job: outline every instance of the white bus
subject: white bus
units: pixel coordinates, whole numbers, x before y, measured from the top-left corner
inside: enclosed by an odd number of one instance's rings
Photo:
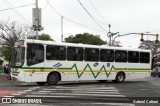
[[[132,49],[130,48],[126,49],[121,47],[110,47],[105,45],[101,46],[95,45],[80,44],[56,42],[27,39],[23,40],[16,41],[13,51],[11,66],[12,66],[12,77],[13,77],[20,81],[27,82],[35,82],[40,85],[44,85],[46,83],[49,85],[54,85],[61,81],[73,81],[92,80],[96,80],[102,82],[109,80],[116,82],[122,82],[126,79],[130,79],[143,78],[150,76],[151,68],[151,50]]]

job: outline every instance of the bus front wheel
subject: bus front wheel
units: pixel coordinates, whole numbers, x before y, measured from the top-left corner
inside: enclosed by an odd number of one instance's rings
[[[124,81],[125,77],[125,74],[121,72],[122,73],[118,73],[116,76],[116,79],[114,81],[119,83]]]
[[[47,84],[50,85],[56,85],[59,81],[59,77],[57,73],[50,73],[47,78]]]

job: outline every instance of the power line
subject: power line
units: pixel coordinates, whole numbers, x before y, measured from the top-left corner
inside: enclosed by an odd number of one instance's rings
[[[48,1],[48,3],[50,6],[56,13],[58,15],[61,17],[62,15],[52,6],[49,2],[49,0]],[[46,1],[47,1],[48,0],[46,0]]]
[[[45,10],[49,4],[49,0],[46,0],[46,4],[44,8],[42,9]]]
[[[156,32],[160,31],[160,30],[154,30],[150,31],[145,31],[151,33],[152,32]]]
[[[98,26],[105,31],[108,32],[107,30],[106,30],[99,24],[97,22],[89,12],[83,5],[79,0],[77,0],[79,3],[87,13]]]
[[[73,23],[87,28],[90,29],[97,31],[106,33],[106,31],[101,31],[94,28],[92,28],[82,24],[76,22],[63,16],[64,19],[66,19],[68,21]],[[58,15],[61,17],[62,17],[62,15],[49,3],[49,0],[48,1],[48,3],[50,6],[56,13]]]
[[[63,18],[73,23],[87,28],[101,32],[106,33],[105,31],[101,31],[94,28],[89,27],[82,24],[80,24],[76,22],[66,18]]]
[[[9,0],[3,0],[4,3],[10,8],[12,8],[14,9],[12,9],[15,13],[16,14],[22,18],[24,20],[30,24],[32,23],[30,22],[20,13],[14,8],[13,8],[14,7],[7,1]]]
[[[97,9],[93,4],[91,1],[92,0],[89,0],[90,3],[98,14],[103,20],[105,23],[106,24],[108,25],[107,22],[100,13]],[[102,23],[102,22],[101,21],[101,23]],[[103,24],[104,24],[104,23],[103,22]]]
[[[1,11],[11,10],[12,9],[25,7],[33,5],[36,5],[34,4],[30,4],[26,5],[15,7],[4,9],[0,10]]]

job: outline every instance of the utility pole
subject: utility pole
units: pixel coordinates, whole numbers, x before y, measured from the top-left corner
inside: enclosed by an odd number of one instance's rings
[[[108,24],[109,30],[108,34],[107,35],[109,38],[109,46],[111,46],[112,42],[110,29],[111,25],[112,24]]]
[[[38,41],[38,33],[39,21],[39,15],[38,12],[39,14],[38,7],[38,0],[36,0],[36,38]]]
[[[36,38],[38,41],[38,34],[39,36],[38,31],[44,30],[43,29],[45,28],[41,26],[41,8],[38,8],[38,0],[35,0],[36,3],[35,4],[36,7],[32,9],[32,25],[31,29],[35,31],[36,33]]]
[[[63,16],[61,16],[61,42],[63,42]]]

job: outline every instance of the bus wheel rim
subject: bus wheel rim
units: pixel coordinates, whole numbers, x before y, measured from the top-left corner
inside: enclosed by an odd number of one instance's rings
[[[121,75],[118,77],[119,81],[123,81],[123,75]]]
[[[56,79],[54,75],[53,75],[51,76],[50,77],[50,81],[55,81],[55,79]]]

